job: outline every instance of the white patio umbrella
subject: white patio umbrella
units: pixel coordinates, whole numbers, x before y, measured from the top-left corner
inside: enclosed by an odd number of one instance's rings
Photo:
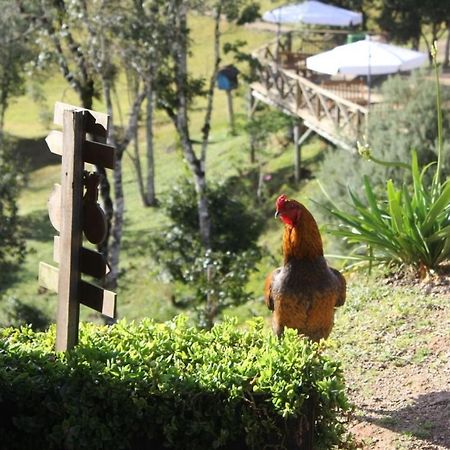
[[[367,39],[336,47],[334,49],[306,58],[306,64],[307,68],[318,72],[332,75],[339,74],[362,75],[366,76],[387,74],[411,70],[422,66],[427,60],[427,54],[392,45],[378,42],[365,38]]]
[[[363,76],[367,76],[368,80],[368,103],[370,107],[371,83],[371,77],[374,75],[380,75],[396,73],[402,71],[408,71],[420,67],[429,59],[425,53],[374,41],[368,35],[365,40],[339,46],[334,49],[306,58],[306,67],[311,70],[330,75],[342,74]]]
[[[362,13],[352,11],[317,1],[311,0],[307,0],[301,3],[282,6],[269,11],[265,12],[262,17],[264,21],[281,24],[284,23],[301,23],[317,25],[339,26],[344,27],[357,25],[362,23]]]

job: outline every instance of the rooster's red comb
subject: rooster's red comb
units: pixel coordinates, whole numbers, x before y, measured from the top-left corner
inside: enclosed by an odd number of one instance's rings
[[[276,209],[278,210],[284,207],[285,203],[289,201],[287,196],[283,194],[279,196],[276,201]]]

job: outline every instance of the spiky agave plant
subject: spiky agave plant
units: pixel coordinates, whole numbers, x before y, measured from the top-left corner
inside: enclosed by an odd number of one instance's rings
[[[411,171],[413,181],[410,185],[404,184],[398,189],[390,179],[386,184],[386,191],[378,198],[368,177],[364,177],[365,201],[350,190],[351,201],[354,212],[348,213],[330,204],[326,207],[330,213],[341,221],[341,225],[328,231],[352,244],[352,253],[345,257],[354,263],[397,263],[415,267],[420,275],[424,275],[450,257],[450,179],[442,180],[442,156],[443,149],[441,96],[435,44],[433,54],[437,91],[436,101],[437,105],[438,151],[437,160],[421,169],[419,165],[416,152],[412,151],[412,160],[409,166],[404,163],[380,161],[373,156],[369,146],[359,146],[360,154],[373,162],[385,165],[394,165]],[[435,170],[431,183],[427,182],[425,174],[434,168]]]

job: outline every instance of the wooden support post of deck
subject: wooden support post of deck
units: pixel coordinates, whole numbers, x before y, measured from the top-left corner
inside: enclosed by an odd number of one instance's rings
[[[233,109],[232,90],[226,90],[227,101],[228,111],[229,124],[232,136],[233,135],[235,134],[234,112]]]
[[[297,185],[300,181],[301,175],[301,156],[300,133],[300,129],[301,125],[299,120],[295,120],[293,129],[294,133],[294,172],[295,182]]]
[[[252,121],[255,110],[256,104],[256,100],[252,94],[252,90],[250,88],[248,96],[248,122]],[[250,162],[252,163],[252,164],[256,162],[256,150],[255,139],[253,134],[250,130],[249,137]]]
[[[313,133],[313,129],[308,126],[305,121],[302,126],[301,120],[295,120],[293,129],[294,133],[294,158],[295,168],[294,172],[295,178],[295,182],[299,183],[301,176],[301,148],[303,144]],[[302,130],[304,132],[301,134]]]
[[[288,52],[292,52],[292,33],[291,31],[287,33],[286,34],[286,42],[285,46],[286,46],[285,50]]]

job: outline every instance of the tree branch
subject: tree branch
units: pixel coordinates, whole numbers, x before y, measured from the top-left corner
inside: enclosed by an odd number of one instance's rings
[[[206,154],[211,125],[211,119],[212,113],[216,79],[219,66],[221,60],[220,53],[220,24],[223,0],[219,0],[216,8],[214,20],[215,20],[214,39],[214,67],[211,75],[207,97],[207,105],[204,122],[202,129],[202,142],[200,158],[200,162],[203,171],[206,161]]]

